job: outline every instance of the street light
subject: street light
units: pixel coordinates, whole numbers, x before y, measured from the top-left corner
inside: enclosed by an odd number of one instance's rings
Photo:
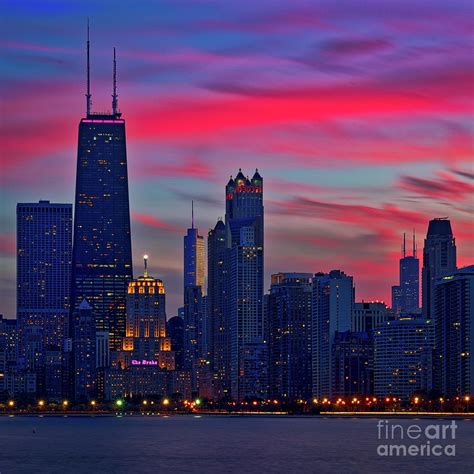
[[[168,398],[165,398],[162,403],[166,406],[169,405],[170,402]]]
[[[39,400],[38,405],[40,406],[38,407],[43,407],[45,403],[44,400]]]
[[[9,402],[8,400],[8,405],[9,407],[13,407],[15,404],[16,403],[12,400],[10,400]]]
[[[66,408],[68,405],[68,401],[66,400],[65,399],[62,403],[64,408]]]
[[[118,407],[122,407],[123,403],[124,402],[120,399],[119,399],[115,402],[117,406]]]

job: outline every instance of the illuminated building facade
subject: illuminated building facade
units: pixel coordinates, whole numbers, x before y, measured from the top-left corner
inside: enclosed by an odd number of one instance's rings
[[[123,339],[123,349],[127,354],[125,366],[134,366],[155,365],[163,369],[174,370],[174,355],[171,351],[171,342],[166,333],[165,288],[162,281],[149,276],[147,266],[147,255],[144,259],[145,264],[143,276],[129,282],[127,292],[127,310],[126,335]]]
[[[17,315],[19,334],[19,356],[25,358],[25,331],[28,326],[37,326],[42,333],[42,343],[45,348],[62,350],[68,327],[71,268],[72,236],[72,205],[51,203],[46,200],[38,203],[21,203],[17,205]]]
[[[450,221],[445,218],[438,218],[430,221],[424,245],[423,254],[422,285],[422,304],[423,316],[427,319],[433,319],[434,315],[434,289],[437,278],[441,277],[445,274],[454,272],[456,269],[456,246],[451,227]]]
[[[434,377],[435,388],[446,397],[461,396],[468,396],[474,394],[474,265],[470,266],[461,268],[454,272],[438,279],[435,284],[435,298],[434,315],[436,342],[435,346]]]
[[[374,393],[377,397],[394,396],[408,401],[414,393],[421,390],[428,391],[433,388],[432,370],[434,339],[434,326],[433,321],[422,318],[402,318],[393,321],[389,321],[374,331]]]
[[[232,398],[240,401],[246,398],[266,398],[268,390],[268,351],[263,306],[264,250],[264,227],[263,180],[257,170],[252,179],[246,178],[240,169],[234,181],[231,177],[226,187],[226,244],[228,249],[227,268],[227,283],[229,289],[230,343],[231,391]]]
[[[310,398],[312,393],[311,378],[311,328],[312,306],[312,274],[306,273],[281,273],[272,275],[270,292],[268,299],[267,307],[269,330],[269,350],[270,358],[269,373],[270,397],[291,401]]]
[[[416,254],[415,234],[413,234],[413,247],[411,256],[406,255],[406,242],[404,233],[403,250],[403,255],[400,260],[399,281],[399,285],[392,287],[392,308],[396,314],[400,314],[405,315],[415,313],[419,310],[419,260]]]
[[[108,114],[97,114],[90,111],[90,89],[87,94],[87,115],[80,121],[79,129],[77,163],[72,270],[72,305],[77,306],[85,298],[92,307],[96,318],[96,330],[109,332],[111,349],[120,349],[125,331],[127,286],[132,279],[132,261],[125,123],[117,109],[117,98],[115,86],[115,57],[114,60],[114,76],[113,111]]]
[[[214,399],[218,400],[230,397],[230,321],[227,309],[229,290],[226,286],[228,268],[226,264],[227,248],[226,243],[226,227],[222,220],[218,220],[214,228],[208,232],[208,311],[210,334],[209,353],[210,351],[213,376]]]
[[[328,274],[320,273],[315,274],[313,281],[312,326],[312,386],[313,396],[332,398],[333,378],[333,370],[332,357],[335,332],[341,332],[350,331],[354,304],[354,292],[353,278],[338,270],[332,270]]]

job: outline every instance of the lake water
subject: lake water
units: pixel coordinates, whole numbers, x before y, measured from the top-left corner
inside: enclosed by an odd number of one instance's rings
[[[30,416],[0,417],[0,474],[21,473],[198,473],[259,473],[384,473],[474,473],[474,420],[456,419],[456,455],[452,457],[443,456],[407,457],[380,457],[377,453],[377,418],[340,418],[256,416],[212,416],[160,416],[44,417]],[[389,419],[390,423],[406,426],[416,424],[423,428],[431,424],[449,424],[451,420],[438,419],[408,420]]]

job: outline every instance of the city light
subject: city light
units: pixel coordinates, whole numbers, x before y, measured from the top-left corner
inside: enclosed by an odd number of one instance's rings
[[[9,407],[13,407],[15,404],[16,403],[12,400],[10,400],[9,402],[8,400],[8,405]]]
[[[39,400],[38,403],[39,406],[42,407],[43,407],[45,403],[44,400]]]
[[[169,405],[170,402],[169,399],[165,398],[163,401],[163,405]]]
[[[465,401],[468,402],[470,401],[470,396],[467,396],[467,394],[464,398]]]
[[[93,405],[93,408],[96,404],[96,401],[94,400],[93,399],[90,403],[92,407]]]
[[[145,405],[149,404],[148,403],[148,401],[147,400],[143,400],[142,404]]]
[[[123,401],[121,399],[117,399],[119,400],[115,400],[117,401],[115,402],[118,407],[121,407],[123,405]]]
[[[195,400],[195,404],[198,405],[202,404],[201,403],[201,401],[199,398]]]
[[[66,400],[65,399],[62,403],[63,406],[66,407],[67,407],[69,402]]]

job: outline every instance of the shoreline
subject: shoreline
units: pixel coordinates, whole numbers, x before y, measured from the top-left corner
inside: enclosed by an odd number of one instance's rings
[[[459,412],[445,412],[441,413],[431,412],[420,412],[416,413],[408,412],[324,412],[311,414],[280,412],[250,412],[232,413],[210,412],[114,412],[72,412],[68,413],[64,412],[23,412],[1,413],[0,416],[7,417],[60,417],[64,418],[71,417],[87,417],[91,418],[102,417],[134,417],[153,416],[164,417],[177,416],[200,417],[204,416],[241,417],[248,417],[309,418],[380,418],[384,417],[414,419],[420,418],[431,419],[444,419],[448,418],[467,419],[474,419],[474,412],[469,412],[465,413]]]

